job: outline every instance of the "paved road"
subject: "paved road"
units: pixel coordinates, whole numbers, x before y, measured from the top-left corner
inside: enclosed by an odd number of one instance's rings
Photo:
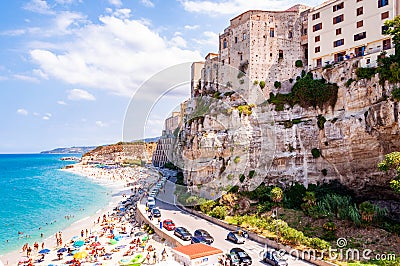
[[[188,229],[192,233],[197,229],[205,229],[214,237],[215,241],[212,245],[228,253],[231,248],[235,247],[239,247],[245,250],[251,257],[253,261],[253,265],[269,265],[261,261],[261,254],[265,246],[254,241],[247,239],[245,244],[236,244],[226,240],[226,237],[229,231],[222,227],[211,223],[205,220],[184,211],[174,205],[174,195],[173,193],[175,185],[171,182],[167,181],[165,188],[165,194],[162,189],[157,197],[156,205],[160,210],[162,216],[162,220],[167,219],[172,219],[177,227],[182,226]],[[287,256],[289,266],[295,266],[314,265],[303,261],[295,260],[295,258]],[[143,199],[142,206],[138,207],[144,211],[144,205],[147,199]],[[183,245],[190,244],[190,241],[183,241],[179,239]],[[156,224],[158,223],[155,218],[152,223]],[[168,232],[172,237],[173,233]]]

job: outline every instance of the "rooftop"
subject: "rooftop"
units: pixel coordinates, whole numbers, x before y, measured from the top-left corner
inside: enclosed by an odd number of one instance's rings
[[[177,247],[173,249],[173,250],[188,256],[191,260],[194,259],[200,258],[223,253],[223,251],[214,247],[201,243],[194,243],[196,244],[192,244],[184,246]]]

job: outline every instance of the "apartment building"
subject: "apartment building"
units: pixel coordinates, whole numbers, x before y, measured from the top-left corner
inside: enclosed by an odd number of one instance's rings
[[[308,13],[308,67],[311,69],[333,63],[356,57],[362,56],[361,63],[363,67],[376,65],[376,60],[381,52],[386,51],[388,55],[394,53],[394,47],[390,37],[383,34],[385,29],[384,22],[393,18],[399,14],[399,0],[331,0],[311,9]]]

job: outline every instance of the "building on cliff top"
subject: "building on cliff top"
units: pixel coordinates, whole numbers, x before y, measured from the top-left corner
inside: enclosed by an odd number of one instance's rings
[[[210,53],[206,56],[204,65],[195,62],[192,68],[192,97],[203,95],[212,94],[216,91],[223,92],[223,87],[237,75],[230,75],[222,66],[227,65],[240,70],[246,74],[249,80],[249,86],[262,80],[266,83],[263,93],[268,98],[270,92],[288,93],[293,85],[293,81],[304,68],[310,70],[356,57],[361,57],[360,67],[375,67],[378,56],[384,51],[388,54],[394,54],[394,46],[390,37],[383,34],[385,29],[384,22],[400,14],[400,2],[395,0],[331,0],[312,8],[301,5],[296,5],[284,11],[271,11],[249,10],[231,19],[230,24],[219,37],[219,54]],[[279,88],[275,88],[276,81],[280,82]],[[202,67],[201,79],[198,69]]]
[[[355,57],[362,56],[361,63],[361,67],[371,67],[376,66],[376,61],[379,55],[384,51],[388,54],[394,54],[394,47],[391,42],[391,38],[384,34],[385,27],[384,22],[393,18],[400,13],[400,5],[399,0],[332,0],[311,9],[308,13],[308,68],[311,69],[338,62]]]

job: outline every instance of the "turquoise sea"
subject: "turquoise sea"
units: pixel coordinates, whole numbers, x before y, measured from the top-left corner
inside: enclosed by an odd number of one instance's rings
[[[24,243],[32,243],[36,241],[41,241],[41,232],[44,238],[51,236],[56,232],[65,228],[76,221],[93,214],[99,209],[107,205],[111,198],[110,189],[95,183],[89,179],[60,170],[64,166],[72,163],[59,160],[66,155],[30,154],[7,155],[0,153],[0,256],[22,247]],[[66,220],[67,215],[75,216]]]

